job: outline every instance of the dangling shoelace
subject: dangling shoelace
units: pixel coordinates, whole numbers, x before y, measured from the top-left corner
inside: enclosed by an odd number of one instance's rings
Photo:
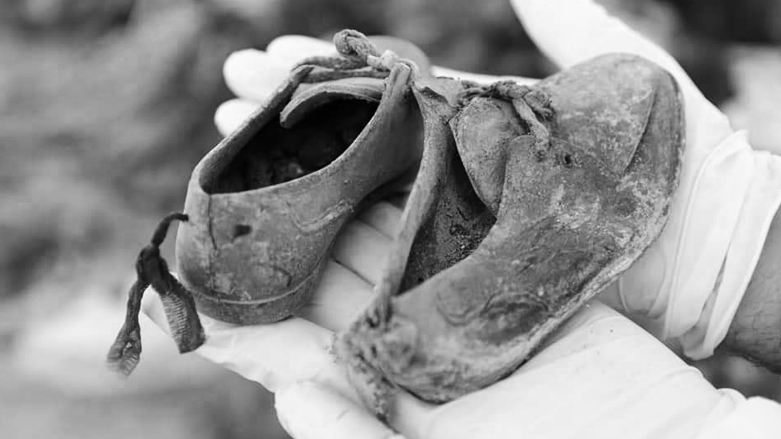
[[[144,292],[150,285],[160,296],[172,335],[181,353],[190,352],[205,343],[205,334],[196,310],[192,294],[171,274],[167,264],[161,255],[159,247],[163,243],[170,225],[173,221],[188,221],[187,215],[180,213],[174,213],[167,216],[161,221],[153,235],[151,243],[142,249],[137,259],[136,266],[137,277],[128,294],[127,310],[125,321],[109,351],[107,358],[110,367],[125,375],[129,375],[138,364],[142,348],[139,323],[138,319]]]
[[[527,127],[531,135],[535,136],[535,152],[538,160],[544,160],[550,145],[550,132],[539,120],[550,120],[554,115],[554,111],[550,104],[550,97],[542,90],[532,87],[518,84],[512,81],[501,81],[486,86],[475,83],[467,83],[467,87],[459,97],[459,101],[462,106],[477,97],[484,97],[501,99],[511,103],[520,119]]]

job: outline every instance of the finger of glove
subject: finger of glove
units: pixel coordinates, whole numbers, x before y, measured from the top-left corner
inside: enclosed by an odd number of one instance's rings
[[[207,337],[205,344],[195,351],[199,355],[248,379],[257,382],[273,392],[299,381],[314,380],[334,388],[357,401],[358,397],[349,383],[345,370],[330,353],[334,333],[302,318],[292,318],[273,324],[239,326],[221,322],[200,314],[199,315]],[[157,325],[170,334],[161,301],[156,294],[146,294],[141,308]]]
[[[218,130],[223,136],[227,136],[235,130],[259,108],[258,102],[241,99],[232,99],[221,104],[215,112],[214,118],[214,122]]]
[[[267,46],[266,53],[273,57],[281,63],[286,65],[290,68],[305,58],[316,56],[331,56],[336,55],[336,51],[332,42],[301,35],[284,35],[275,39]]]
[[[296,313],[298,316],[334,332],[339,332],[347,329],[357,316],[366,309],[373,297],[373,286],[353,272],[332,259],[329,259],[311,301]]]
[[[588,363],[590,354],[605,355],[608,362],[611,355],[599,351],[602,345],[610,345],[612,340],[624,338],[641,330],[625,318],[603,305],[596,303],[587,305],[550,336],[540,351],[513,374],[493,385],[440,406],[429,405],[413,398],[405,397],[396,399],[391,424],[409,439],[426,438],[516,437],[519,431],[526,433],[538,432],[535,417],[548,416],[545,422],[560,418],[561,412],[550,408],[539,409],[534,400],[551,393],[543,399],[566,398],[580,387],[592,385],[593,380],[582,380],[588,373],[565,369],[587,369],[596,363]],[[561,373],[567,373],[578,385],[567,384],[562,391],[550,392],[546,389],[556,387]],[[530,418],[516,422],[515,417],[527,412]],[[522,386],[531,386],[535,393],[528,393]],[[658,341],[649,336],[653,344],[660,345]],[[596,386],[604,375],[598,374]],[[551,430],[552,437],[566,437],[557,435]],[[528,437],[547,437],[543,435],[532,435]],[[617,318],[615,323],[608,321],[612,318]],[[552,410],[549,417],[545,410]],[[578,352],[587,353],[578,357]],[[517,411],[509,408],[517,406]]]
[[[631,29],[618,19],[609,15],[604,8],[590,0],[511,0],[512,4],[525,29],[541,51],[563,69],[599,55],[614,52],[632,53],[646,58],[660,65],[674,76],[682,90],[686,104],[687,125],[704,120],[711,130],[717,126],[722,130],[729,130],[729,125],[724,115],[704,97],[683,69],[668,52]]]
[[[360,222],[370,226],[389,238],[393,239],[396,235],[401,225],[401,219],[403,210],[387,201],[382,201],[375,204],[358,215],[357,218]]]
[[[477,82],[481,84],[489,84],[501,81],[513,81],[522,85],[531,85],[539,81],[539,79],[516,76],[497,76],[484,74],[465,72],[443,67],[435,66],[432,69],[435,76],[442,76]]]
[[[387,426],[375,418],[363,407],[331,389],[312,382],[301,382],[282,389],[276,395],[275,405],[281,425],[294,439],[360,439],[404,439],[401,435],[396,434]]]
[[[372,285],[376,285],[380,278],[387,255],[391,248],[392,240],[378,230],[360,221],[350,221],[345,227],[337,238],[333,250],[333,258],[345,267],[353,272]]]
[[[263,101],[276,90],[279,85],[286,79],[290,72],[291,65],[284,60],[259,50],[253,49],[245,49],[231,53],[226,60],[223,67],[223,73],[227,87],[239,98],[259,102]]]

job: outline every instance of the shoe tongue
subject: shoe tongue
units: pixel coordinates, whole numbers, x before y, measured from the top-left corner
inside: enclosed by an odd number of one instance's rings
[[[355,99],[372,102],[380,102],[384,89],[384,80],[377,78],[358,77],[341,79],[319,83],[307,84],[301,84],[294,93],[289,102],[283,109],[280,115],[280,124],[287,128],[291,127],[312,111],[331,102],[348,99]]]

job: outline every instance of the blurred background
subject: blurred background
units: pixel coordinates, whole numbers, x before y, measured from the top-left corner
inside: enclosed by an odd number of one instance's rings
[[[200,157],[220,140],[211,118],[217,105],[231,96],[222,82],[221,66],[229,52],[246,47],[262,48],[278,35],[295,33],[327,38],[344,27],[404,37],[421,46],[438,65],[476,72],[544,77],[556,70],[533,46],[505,0],[394,0],[364,2],[333,0],[4,0],[0,6],[0,333],[0,438],[153,438],[225,439],[285,437],[273,414],[273,399],[265,390],[193,356],[178,356],[172,342],[144,320],[144,359],[133,377],[124,382],[104,369],[104,356],[121,323],[126,290],[133,277],[134,259],[163,213],[181,209],[190,172]],[[708,97],[728,114],[736,128],[749,128],[752,145],[759,150],[781,147],[781,0],[601,0],[609,10],[672,52]],[[781,400],[781,379],[740,359],[719,355],[697,365],[716,386],[734,387],[748,395],[761,395]],[[171,239],[164,251],[172,259]]]

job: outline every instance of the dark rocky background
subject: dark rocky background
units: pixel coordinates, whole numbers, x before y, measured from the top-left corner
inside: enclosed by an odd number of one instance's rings
[[[177,356],[171,343],[149,324],[145,325],[145,360],[131,379],[124,383],[104,370],[102,358],[121,321],[122,304],[136,255],[162,214],[181,208],[189,173],[199,158],[220,139],[211,120],[216,106],[231,95],[222,84],[221,64],[231,51],[251,46],[262,48],[276,36],[291,32],[327,38],[344,27],[405,37],[421,46],[438,65],[484,73],[544,76],[554,69],[533,47],[505,0],[435,2],[419,0],[360,2],[348,0],[5,0],[0,7],[0,298],[0,436],[4,438],[161,438],[224,439],[285,437],[274,417],[271,397],[264,390],[202,360]],[[706,94],[728,114],[737,128],[749,128],[755,149],[781,149],[781,0],[602,0],[607,7],[674,54]],[[715,384],[781,400],[781,379],[738,359],[719,355],[698,365]]]

